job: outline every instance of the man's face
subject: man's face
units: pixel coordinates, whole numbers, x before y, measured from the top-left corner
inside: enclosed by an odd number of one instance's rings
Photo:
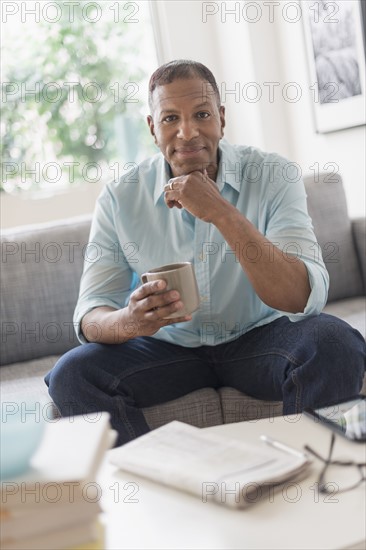
[[[224,107],[218,107],[216,97],[210,84],[198,78],[176,80],[169,84],[156,87],[153,93],[153,109],[152,116],[148,116],[148,124],[155,141],[171,168],[174,177],[188,174],[194,171],[206,168],[211,178],[216,177],[218,144],[222,136],[225,123],[225,114]]]

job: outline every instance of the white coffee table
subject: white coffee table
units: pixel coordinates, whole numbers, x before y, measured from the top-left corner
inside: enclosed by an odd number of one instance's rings
[[[366,513],[365,484],[348,493],[326,496],[317,494],[315,484],[322,464],[316,459],[307,478],[295,484],[288,484],[285,489],[244,510],[233,510],[212,502],[204,503],[198,498],[121,471],[105,462],[98,481],[101,485],[103,494],[101,503],[105,511],[102,517],[106,530],[106,549],[259,549],[307,549],[365,549]],[[331,431],[303,415],[298,415],[218,426],[207,429],[222,435],[246,441],[257,442],[261,434],[266,434],[298,449],[308,443],[323,456],[327,456],[331,435]],[[338,435],[333,454],[339,458],[352,458],[358,461],[365,461],[366,445],[349,442]]]

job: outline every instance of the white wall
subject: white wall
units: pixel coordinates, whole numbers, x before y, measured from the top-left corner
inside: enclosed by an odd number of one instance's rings
[[[304,174],[312,172],[310,168],[316,161],[321,169],[326,163],[335,162],[343,177],[350,215],[354,217],[365,215],[365,126],[327,134],[316,134],[313,122],[302,25],[302,21],[293,24],[286,21],[281,13],[283,3],[274,10],[274,21],[270,22],[268,2],[204,2],[180,0],[160,0],[153,2],[152,13],[157,32],[157,49],[160,63],[179,58],[190,58],[203,62],[213,71],[222,93],[227,115],[226,137],[232,142],[256,146],[269,151],[275,151],[300,164]],[[37,204],[33,201],[28,204],[23,202],[23,209],[14,215],[14,200],[2,200],[2,227],[66,217],[79,213],[92,212],[96,194],[95,189],[83,193],[81,188],[70,201],[66,198],[47,199]],[[297,82],[303,92],[300,100],[292,104],[283,98],[282,91],[289,82]],[[254,21],[259,14],[254,12],[254,7],[243,13],[243,8],[250,4],[260,6],[261,16],[257,22],[247,22],[244,18]],[[274,97],[270,100],[270,83],[280,83],[273,87]],[[253,101],[256,90],[262,94],[260,99]],[[290,19],[294,15],[288,11]]]
[[[221,24],[220,13],[213,15],[205,14],[204,3],[195,1],[170,0],[154,2],[152,7],[155,18],[162,23],[163,29],[158,47],[158,56],[161,63],[180,58],[192,59],[201,62],[210,68],[215,76],[222,95],[227,114],[226,118],[227,122],[226,137],[233,142],[250,142],[262,147],[264,146],[259,108],[257,104],[249,104],[242,100],[241,94],[230,93],[238,82],[240,91],[244,82],[255,80],[255,73],[252,61],[252,54],[248,27],[229,23]],[[214,8],[219,3],[211,2],[212,6]]]
[[[284,82],[294,81],[300,84],[303,94],[300,101],[292,104],[287,102],[285,106],[287,120],[289,124],[290,146],[290,155],[292,159],[300,164],[304,171],[311,172],[310,167],[317,162],[321,168],[328,163],[334,163],[342,176],[347,198],[350,217],[365,216],[365,191],[366,167],[365,159],[366,141],[365,125],[325,134],[318,134],[315,130],[313,116],[313,94],[309,89],[309,80],[302,25],[302,21],[290,24],[279,18],[277,26],[277,35],[279,39],[279,57],[281,61],[282,78]]]

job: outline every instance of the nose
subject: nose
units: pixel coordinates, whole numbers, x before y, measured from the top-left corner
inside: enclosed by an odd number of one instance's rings
[[[196,122],[190,119],[181,119],[179,125],[177,137],[184,140],[185,141],[189,141],[193,139],[199,135],[199,133]]]

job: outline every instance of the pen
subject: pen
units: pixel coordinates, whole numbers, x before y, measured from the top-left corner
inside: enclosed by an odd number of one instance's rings
[[[283,451],[294,456],[301,458],[308,458],[307,454],[297,450],[290,447],[285,444],[271,438],[271,437],[264,435],[260,435],[260,439],[267,444],[275,448]]]

